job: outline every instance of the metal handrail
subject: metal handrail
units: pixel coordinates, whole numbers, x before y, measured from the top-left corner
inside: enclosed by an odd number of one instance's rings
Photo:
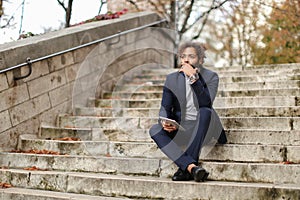
[[[125,34],[143,29],[149,27],[165,22],[167,22],[167,20],[165,19],[164,19],[154,22],[135,28],[131,29],[121,32],[119,32],[116,34],[99,39],[94,41],[90,42],[74,47],[58,52],[32,60],[29,59],[31,58],[26,58],[27,62],[16,65],[5,69],[0,70],[0,74],[13,70],[29,65],[30,65],[33,63],[43,60],[72,51],[85,47],[102,42],[106,40],[111,39],[115,37],[120,37],[120,36]],[[20,77],[16,78],[14,79],[20,79]],[[31,74],[27,75],[25,76],[27,77]],[[27,61],[30,60],[30,63]]]

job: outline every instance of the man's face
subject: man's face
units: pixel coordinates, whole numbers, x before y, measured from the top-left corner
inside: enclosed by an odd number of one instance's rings
[[[200,63],[201,65],[199,58],[198,58],[196,50],[192,47],[189,47],[185,49],[184,50],[180,56],[180,64],[187,63],[188,63],[196,67],[198,67]]]

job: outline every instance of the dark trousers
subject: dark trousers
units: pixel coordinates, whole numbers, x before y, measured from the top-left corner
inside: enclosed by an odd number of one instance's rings
[[[211,118],[211,109],[209,108],[203,107],[199,109],[199,113],[196,121],[184,121],[180,124],[185,128],[185,131],[175,131],[170,133],[162,129],[162,127],[159,123],[152,126],[149,132],[151,137],[166,156],[170,158],[175,164],[183,170],[186,170],[188,165],[193,163],[198,165],[200,151],[205,137],[209,127]]]

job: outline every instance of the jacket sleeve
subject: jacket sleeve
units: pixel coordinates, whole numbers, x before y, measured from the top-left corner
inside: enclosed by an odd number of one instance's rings
[[[206,83],[210,94],[211,100],[213,103],[214,101],[218,91],[219,79],[218,75],[217,73],[213,73],[213,75],[209,81],[206,82],[208,83]]]
[[[163,93],[162,97],[161,106],[159,113],[159,116],[167,117],[169,118],[173,118],[172,114],[173,106],[173,101],[174,101],[173,97],[174,95],[170,89],[165,85],[164,85],[163,89]]]
[[[199,75],[199,79],[196,81],[191,85],[196,95],[198,102],[198,106],[201,107],[207,107],[211,108],[212,106],[212,102],[210,94],[208,87],[200,73]]]

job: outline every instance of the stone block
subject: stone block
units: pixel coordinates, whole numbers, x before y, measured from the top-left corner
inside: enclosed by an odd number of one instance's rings
[[[12,124],[10,120],[10,116],[8,110],[4,110],[6,111],[0,112],[0,133],[12,127]]]
[[[52,175],[45,171],[37,171],[37,173],[33,173],[29,171],[23,171],[19,172],[19,177],[17,174],[13,174],[10,181],[12,185],[17,186],[21,186],[22,184],[24,188],[25,187],[37,189],[41,189],[55,191],[65,191],[67,182],[67,175],[62,175],[62,174],[55,176]]]
[[[33,80],[29,82],[28,83],[28,88],[31,99],[32,98],[42,94],[48,92],[65,84],[66,84],[66,78],[64,69],[62,70],[51,73],[47,75]]]
[[[201,150],[200,158],[206,161],[211,160],[224,160],[238,162],[280,162],[284,161],[285,157],[285,150],[284,146],[280,145],[235,145],[227,144],[229,145],[206,146]]]
[[[293,118],[291,124],[292,122],[293,130],[298,130],[299,132],[300,128],[300,119],[299,121],[300,117],[299,118],[300,115],[298,114],[297,115],[298,117]],[[297,108],[299,109],[298,110],[296,110],[294,111],[299,113],[299,110],[300,110],[299,107],[295,107]]]
[[[92,134],[93,136],[92,129],[66,129],[58,128],[51,126],[44,126],[42,125],[40,129],[39,139],[44,139],[51,138],[49,139],[59,138],[70,137],[79,138],[82,140],[92,140]]]
[[[300,145],[298,146],[287,146],[287,161],[294,163],[300,163]]]
[[[279,163],[230,163],[224,162],[220,163],[214,162],[206,162],[202,164],[205,169],[210,172],[209,178],[210,180],[233,181],[269,183],[278,184],[295,184],[300,185],[300,179],[299,175],[300,171],[299,165],[295,165]]]
[[[30,76],[26,78],[20,80],[17,82],[28,82],[30,81],[46,75],[49,74],[49,68],[47,60],[41,60],[41,61],[33,63],[32,64],[32,72]],[[21,76],[27,75],[29,69],[27,68],[29,67],[23,67],[19,70],[21,71]]]
[[[13,150],[11,149],[16,149],[18,141],[20,135],[25,134],[30,134],[37,135],[39,129],[40,123],[39,119],[37,117],[33,117],[26,121],[19,124],[18,125],[13,127],[2,133],[1,132],[1,136],[2,140],[0,140],[1,143],[0,146],[3,150],[8,151]]]
[[[87,47],[82,48],[75,51],[74,51],[73,55],[74,53],[73,57],[74,55],[74,62],[77,63],[82,63],[84,61],[91,51],[93,51],[97,46],[97,44],[93,45],[91,45]]]
[[[47,59],[47,60],[49,67],[49,71],[51,72],[58,71],[58,70],[66,67],[67,66],[74,64],[74,61],[73,52],[68,52],[63,54]]]
[[[264,130],[236,130],[234,129],[230,130],[230,129],[226,131],[228,142],[228,143],[241,144],[247,144],[268,145],[300,145],[300,140],[297,138],[300,138],[300,131],[280,131],[268,130],[270,131]]]
[[[225,129],[246,129],[267,130],[287,131],[291,130],[291,126],[290,122],[291,118],[289,117],[221,117],[221,120],[223,124]]]
[[[161,157],[163,156],[163,154],[153,143],[149,143],[143,142],[137,143],[123,142],[125,143],[119,142],[111,142],[109,145],[109,154],[114,157],[140,157],[142,154],[144,158],[148,158]]]
[[[51,103],[51,107],[54,107],[58,105],[64,103],[62,102],[68,101],[72,99],[72,94],[73,84],[67,84],[63,86],[55,89],[49,92],[50,101]]]
[[[22,85],[10,88],[1,92],[0,99],[0,111],[2,111],[17,105],[26,101],[29,100],[29,95],[28,90],[26,84],[22,84]]]
[[[71,101],[67,101],[63,103],[56,106],[57,107],[52,107],[52,108],[45,111],[39,115],[40,122],[48,125],[52,125],[52,126],[56,125],[57,120],[57,116],[62,113],[70,113],[71,111],[72,103]]]
[[[78,70],[80,66],[80,64],[76,63],[78,64],[74,64],[70,66],[65,67],[66,77],[68,83],[73,82],[76,78]]]
[[[11,121],[14,126],[21,123],[22,122],[32,118],[33,117],[47,110],[51,107],[49,98],[48,94],[44,94],[35,98],[18,105],[10,109]]]
[[[29,150],[33,149],[42,150],[44,149],[53,151],[58,152],[62,154],[73,155],[79,155],[94,156],[107,155],[108,151],[108,144],[107,142],[79,141],[64,141],[50,140],[32,139],[25,135],[22,135],[21,138],[20,148],[23,150]]]
[[[4,90],[8,89],[9,86],[8,85],[7,78],[5,74],[0,74],[0,92]]]

